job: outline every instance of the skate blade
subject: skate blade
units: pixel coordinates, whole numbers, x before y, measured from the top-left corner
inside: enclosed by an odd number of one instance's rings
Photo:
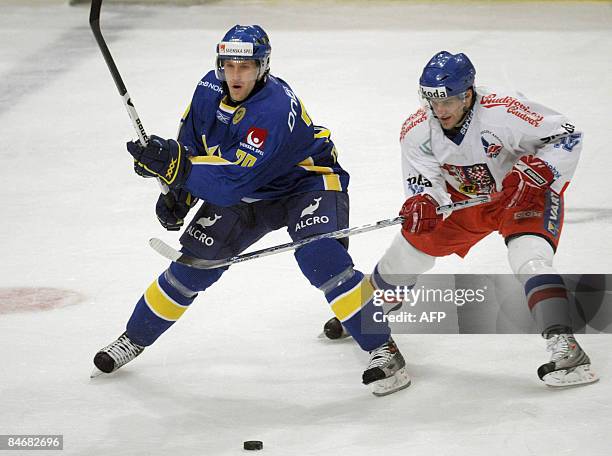
[[[552,372],[546,375],[542,379],[546,385],[555,388],[575,386],[593,383],[598,381],[599,379],[597,374],[590,370],[590,365],[581,365],[569,372],[565,369]]]
[[[380,397],[388,395],[408,387],[411,383],[411,380],[407,372],[405,367],[403,367],[392,376],[384,379],[373,382],[370,386],[372,392],[375,396]]]
[[[100,370],[96,367],[94,367],[94,368],[90,375],[90,378],[95,378],[101,375],[102,375],[106,374]]]

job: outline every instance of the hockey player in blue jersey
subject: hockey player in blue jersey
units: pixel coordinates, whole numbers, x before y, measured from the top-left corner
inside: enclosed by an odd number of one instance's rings
[[[350,176],[338,163],[336,149],[326,128],[314,125],[301,101],[285,81],[268,73],[271,48],[267,35],[260,26],[236,26],[229,30],[217,47],[216,69],[206,74],[198,84],[189,107],[183,116],[177,141],[152,136],[146,148],[131,141],[127,149],[134,158],[136,172],[145,177],[157,177],[171,189],[169,195],[160,195],[155,211],[161,223],[167,230],[179,230],[189,210],[199,198],[204,201],[180,238],[183,252],[205,259],[220,259],[239,254],[269,232],[285,227],[294,241],[347,227],[349,207],[347,191]],[[375,395],[386,395],[410,385],[403,358],[392,338],[387,323],[376,323],[373,318],[372,286],[362,273],[355,269],[347,250],[347,240],[322,239],[306,245],[294,252],[298,265],[311,284],[323,292],[334,313],[364,350],[371,353],[370,361],[361,380],[370,385]],[[136,357],[179,319],[199,294],[218,280],[228,267],[209,270],[194,269],[173,262],[147,289],[137,303],[124,333],[115,341],[95,354],[94,363],[98,371],[111,373]]]

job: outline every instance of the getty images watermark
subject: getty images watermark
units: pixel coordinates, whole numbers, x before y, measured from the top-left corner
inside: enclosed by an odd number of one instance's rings
[[[374,334],[388,329],[380,323],[387,323],[393,333],[416,334],[538,334],[542,331],[535,316],[546,317],[547,321],[558,320],[564,324],[570,323],[573,333],[612,333],[612,274],[572,274],[517,277],[511,274],[425,274],[419,276],[414,287],[403,285],[388,289],[368,290],[371,294],[363,299],[371,299],[372,305],[362,314],[361,327],[363,334]],[[415,276],[406,274],[384,277],[387,282],[393,284],[410,284]]]
[[[408,306],[413,308],[418,304],[427,304],[452,303],[458,306],[475,303],[485,303],[487,286],[480,288],[450,288],[442,289],[419,287],[397,286],[393,289],[374,290],[373,297],[373,304],[381,309],[373,313],[373,320],[378,323],[385,321],[391,323],[424,323],[441,322],[448,314],[444,311],[425,311],[417,312],[405,310],[389,313],[383,307]]]

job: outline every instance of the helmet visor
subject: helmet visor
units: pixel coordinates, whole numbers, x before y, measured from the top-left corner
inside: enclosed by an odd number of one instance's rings
[[[259,62],[251,59],[229,58],[225,59],[218,56],[217,61],[217,77],[222,81],[239,83],[256,81],[259,77]]]

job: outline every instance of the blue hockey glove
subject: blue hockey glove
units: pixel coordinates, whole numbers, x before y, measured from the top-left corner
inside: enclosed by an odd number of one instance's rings
[[[198,199],[194,197],[187,191],[180,189],[172,191],[166,195],[160,193],[156,206],[156,215],[161,225],[168,231],[178,231],[184,225],[184,219],[192,207],[196,205]]]
[[[188,152],[185,147],[176,141],[171,139],[167,140],[156,136],[151,136],[147,147],[142,147],[139,142],[135,142],[131,141],[127,143],[127,150],[134,158],[136,162],[135,167],[140,165],[143,169],[142,173],[136,171],[140,175],[150,174],[157,177],[171,188],[176,188],[181,186],[187,178],[191,169],[191,163],[188,159]]]
[[[156,174],[150,172],[145,169],[143,165],[134,159],[134,169],[135,173],[144,178],[156,177]]]

